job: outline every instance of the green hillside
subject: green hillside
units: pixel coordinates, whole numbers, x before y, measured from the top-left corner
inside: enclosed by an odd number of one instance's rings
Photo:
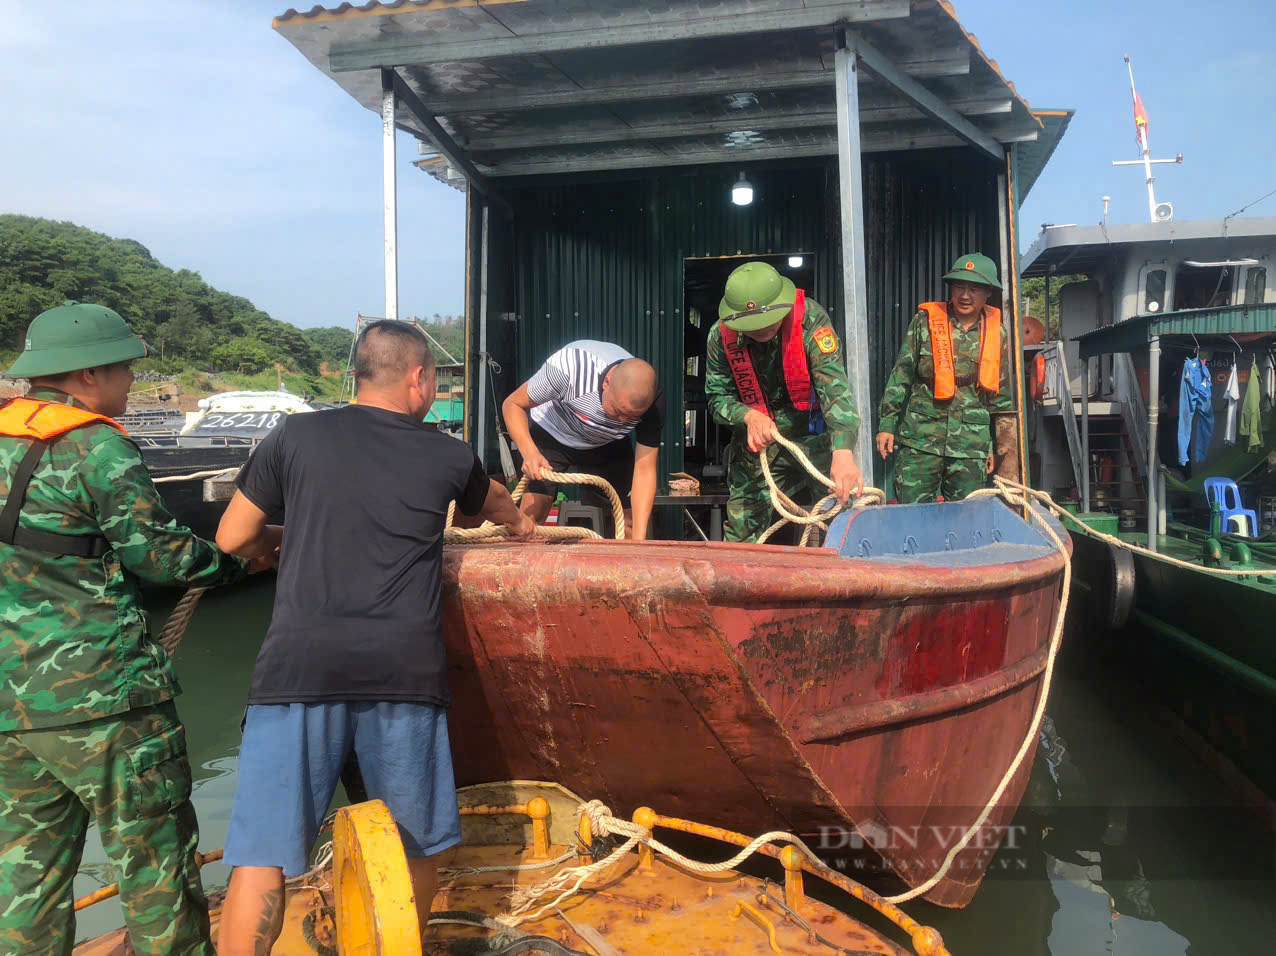
[[[0,368],[7,367],[22,344],[24,329],[37,314],[68,299],[105,304],[119,312],[148,343],[155,355],[137,364],[137,369],[176,378],[190,391],[200,393],[234,387],[273,388],[281,377],[288,389],[321,398],[337,398],[351,347],[352,329],[333,326],[303,330],[271,317],[247,299],[211,287],[195,271],[170,269],[156,260],[144,246],[134,240],[113,238],[71,223],[5,213],[0,216]],[[421,324],[458,357],[464,349],[464,330],[460,319],[436,316],[434,322],[422,320]]]
[[[141,243],[126,239],[115,239],[70,223],[17,215],[0,215],[0,350],[19,349],[24,328],[38,313],[67,299],[105,304],[119,312],[149,343],[162,361],[212,369],[250,373],[261,371],[277,363],[294,372],[318,374],[321,355],[298,327],[274,319],[247,299],[214,289],[192,270],[175,271],[159,263]]]

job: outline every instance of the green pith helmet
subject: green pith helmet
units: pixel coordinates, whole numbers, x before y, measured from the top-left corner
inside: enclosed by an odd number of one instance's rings
[[[27,330],[24,349],[7,373],[12,378],[31,378],[53,375],[141,358],[148,353],[144,342],[132,332],[119,314],[106,306],[68,302],[41,313],[33,320]]]
[[[728,277],[719,309],[719,317],[727,327],[738,332],[752,331],[768,327],[782,320],[792,308],[796,297],[796,289],[792,280],[781,276],[773,266],[760,261],[752,261],[737,267]]]
[[[978,253],[962,255],[954,263],[950,272],[943,276],[944,281],[958,281],[986,285],[1001,290],[1003,285],[998,281],[997,268],[991,259]]]

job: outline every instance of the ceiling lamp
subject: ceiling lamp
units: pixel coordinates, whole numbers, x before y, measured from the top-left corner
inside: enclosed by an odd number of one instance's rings
[[[734,204],[741,206],[745,206],[752,203],[754,195],[754,191],[752,186],[746,179],[743,170],[739,175],[739,180],[732,186],[731,195],[731,199]]]
[[[788,266],[791,268],[800,268],[803,266],[804,260],[802,256],[790,256],[788,259]]]

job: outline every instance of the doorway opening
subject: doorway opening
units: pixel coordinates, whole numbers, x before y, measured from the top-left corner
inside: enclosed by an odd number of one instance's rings
[[[684,259],[684,371],[683,394],[684,433],[684,469],[700,481],[702,494],[726,493],[726,450],[730,440],[730,431],[714,422],[709,412],[705,389],[707,333],[718,319],[719,307],[727,277],[734,269],[748,261],[765,261],[810,295],[815,279],[815,256],[807,251],[774,255],[745,255]]]

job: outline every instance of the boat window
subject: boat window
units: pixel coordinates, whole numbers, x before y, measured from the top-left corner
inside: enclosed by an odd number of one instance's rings
[[[1249,266],[1246,275],[1244,304],[1262,303],[1265,298],[1266,274],[1266,268],[1259,266]]]
[[[1143,311],[1147,313],[1164,312],[1167,270],[1153,270],[1146,273],[1145,286],[1145,305]]]
[[[1229,267],[1194,267],[1183,264],[1177,269],[1174,282],[1174,310],[1212,308],[1230,305],[1235,268]]]

